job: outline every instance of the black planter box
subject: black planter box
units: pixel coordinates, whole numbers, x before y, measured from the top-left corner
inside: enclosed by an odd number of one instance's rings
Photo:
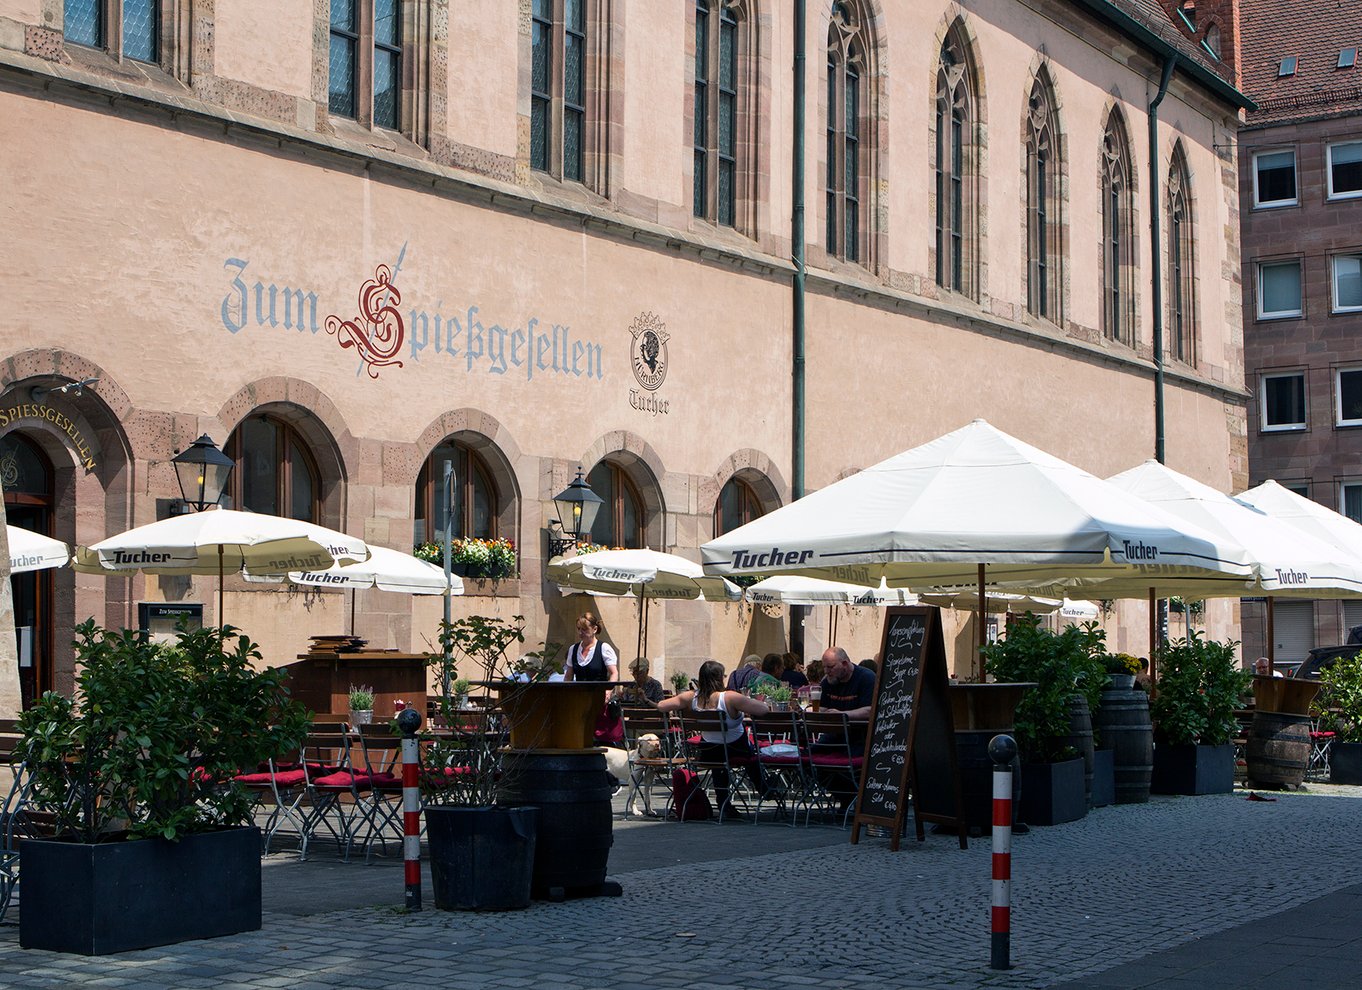
[[[188,835],[178,842],[150,839],[94,844],[29,839],[20,844],[21,899],[19,940],[22,948],[100,955],[261,929],[260,829],[249,827]]]
[[[537,830],[538,809],[533,807],[472,807],[431,805],[425,809],[434,903],[441,910],[503,911],[526,908],[530,905]]]
[[[1059,763],[1022,765],[1021,820],[1029,825],[1056,825],[1081,819],[1087,812],[1084,761],[1081,757]]]
[[[1090,797],[1090,807],[1095,808],[1105,807],[1115,803],[1115,779],[1114,750],[1108,749],[1099,749],[1094,752],[1094,769],[1092,787]]]
[[[1234,749],[1232,743],[1219,746],[1189,745],[1175,746],[1155,743],[1151,783],[1151,793],[1170,795],[1199,795],[1229,793],[1233,791],[1234,775]]]
[[[1330,782],[1334,784],[1342,784],[1357,785],[1362,784],[1362,743],[1342,743],[1335,741],[1329,746]]]

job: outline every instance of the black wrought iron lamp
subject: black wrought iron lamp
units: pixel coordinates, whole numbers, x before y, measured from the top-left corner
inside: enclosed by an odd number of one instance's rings
[[[603,501],[588,485],[579,466],[576,477],[567,488],[553,499],[558,515],[557,522],[562,536],[550,536],[549,543],[550,557],[559,557],[575,547],[583,535],[589,533]]]
[[[199,511],[218,503],[225,489],[230,474],[234,467],[234,462],[218,449],[209,436],[204,434],[172,459],[184,502]]]

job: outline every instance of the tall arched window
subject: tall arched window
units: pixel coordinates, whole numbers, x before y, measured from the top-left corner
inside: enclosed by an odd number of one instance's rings
[[[419,472],[416,487],[414,541],[416,545],[443,539],[449,516],[449,503],[444,484],[446,465],[452,465],[454,506],[452,537],[458,539],[469,538],[494,539],[499,535],[498,522],[501,505],[498,491],[488,466],[481,456],[469,446],[454,440],[446,440],[434,449]]]
[[[1101,168],[1103,330],[1108,338],[1134,346],[1135,281],[1132,165],[1126,129],[1120,113],[1114,106],[1108,117],[1102,145]]]
[[[977,298],[976,260],[977,256],[977,144],[975,138],[975,73],[961,27],[957,22],[948,32],[940,51],[936,82],[935,147],[935,278],[939,286]]]
[[[567,181],[584,182],[586,177],[587,119],[587,23],[586,0],[533,0],[531,14],[531,72],[530,167]]]
[[[645,530],[646,516],[644,502],[635,484],[620,466],[608,461],[601,461],[592,468],[587,477],[588,485],[603,501],[591,530],[591,543],[610,547],[641,548],[645,546]]]
[[[746,82],[742,59],[745,53],[743,29],[748,28],[746,6],[739,0],[694,0],[695,52],[693,94],[693,215],[724,226],[738,226],[738,207],[742,174],[748,166],[739,160],[741,122],[743,111],[739,88]]]
[[[1057,323],[1061,322],[1062,252],[1060,217],[1060,158],[1054,94],[1048,74],[1043,67],[1038,73],[1029,97],[1026,132],[1026,237],[1027,259],[1027,308],[1031,315]]]
[[[229,481],[230,497],[233,505],[245,510],[316,523],[319,519],[321,492],[320,477],[315,460],[305,440],[291,424],[276,416],[266,414],[253,416],[243,421],[231,434],[225,453],[236,462]]]
[[[837,0],[832,6],[827,52],[826,183],[825,191],[826,247],[829,254],[853,262],[864,260],[863,177],[867,171],[865,160],[867,146],[863,140],[866,130],[867,31],[857,5],[843,0]]]
[[[741,478],[735,476],[724,485],[715,504],[713,524],[716,537],[733,530],[765,514],[765,509],[751,484]]]
[[[1176,359],[1192,365],[1196,364],[1196,282],[1194,248],[1194,235],[1190,178],[1184,151],[1180,142],[1175,145],[1168,177],[1168,211],[1169,261],[1168,270],[1169,326],[1167,352]]]

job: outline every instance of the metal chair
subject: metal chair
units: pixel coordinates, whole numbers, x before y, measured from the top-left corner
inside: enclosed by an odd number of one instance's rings
[[[749,716],[758,759],[767,786],[765,792],[759,795],[756,811],[758,819],[765,802],[774,801],[778,810],[789,813],[791,827],[797,825],[799,807],[804,805],[806,825],[812,800],[811,785],[812,770],[808,751],[802,744],[802,736],[796,711],[782,711],[760,716]]]
[[[734,799],[743,803],[744,812],[751,808],[758,789],[752,787],[746,778],[749,773],[760,778],[761,770],[755,752],[747,756],[732,753],[730,746],[704,742],[703,733],[726,736],[734,726],[733,718],[720,711],[692,711],[677,712],[682,731],[685,765],[700,779],[701,785],[693,794],[710,785],[714,785],[718,810],[716,820],[722,823],[726,817],[737,813],[733,805]],[[727,801],[721,798],[725,789],[728,795]],[[726,780],[727,788],[720,786]]]
[[[652,801],[654,788],[660,783],[665,787],[665,795],[662,812],[664,818],[671,809],[672,792],[670,787],[672,770],[685,765],[684,757],[677,753],[672,721],[666,713],[650,708],[637,708],[625,707],[623,714],[626,747],[630,754],[630,778],[624,813],[626,817],[635,812],[638,800],[642,798],[644,815],[653,815]],[[649,735],[656,736],[658,748],[656,755],[641,756],[639,738]]]
[[[850,801],[840,810],[842,828],[847,827],[854,807],[863,761],[863,756],[853,751],[851,740],[852,724],[845,713],[839,711],[803,712],[802,719],[809,746],[809,759],[819,800],[827,810],[831,810],[834,802],[840,804],[843,797],[849,795]],[[844,777],[848,778],[850,792],[834,790],[829,784]]]
[[[368,799],[355,830],[357,837],[359,827],[367,828],[363,840],[366,864],[371,862],[375,838],[381,843],[385,856],[387,838],[390,834],[400,846],[404,835],[401,737],[394,735],[387,724],[359,725],[360,771],[368,778]]]

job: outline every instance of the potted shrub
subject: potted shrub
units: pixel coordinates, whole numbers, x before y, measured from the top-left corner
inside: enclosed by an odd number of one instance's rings
[[[282,670],[255,668],[261,653],[233,628],[181,631],[174,645],[154,645],[137,632],[103,630],[89,620],[76,629],[77,679],[73,699],[49,691],[20,717],[17,754],[32,770],[32,807],[52,817],[53,838],[24,840],[20,851],[23,883],[20,941],[21,946],[98,955],[261,928],[260,832],[252,823],[252,801],[234,776],[300,744],[311,716],[287,695]]]
[[[1084,762],[1070,740],[1071,722],[1070,702],[1087,659],[1087,636],[1073,626],[1057,634],[1042,628],[1037,617],[1029,614],[1010,625],[1005,638],[984,648],[985,671],[999,681],[1035,683],[1018,704],[1015,719],[1015,733],[1022,763],[1022,816],[1029,824],[1046,825],[1076,820],[1086,814]]]
[[[351,685],[349,692],[348,699],[350,722],[352,726],[371,724],[374,706],[374,695],[372,687],[364,686],[358,687]]]
[[[1107,654],[1104,658],[1104,667],[1111,687],[1118,689],[1129,689],[1135,686],[1136,677],[1139,672],[1140,668],[1138,659],[1130,654],[1123,653]]]
[[[517,553],[514,544],[508,539],[469,539],[454,539],[451,544],[451,570],[457,575],[468,578],[497,580],[514,575],[518,569]],[[442,568],[444,563],[444,544],[441,540],[419,544],[412,553],[419,558]]]
[[[1330,745],[1330,782],[1340,784],[1362,784],[1362,653],[1349,658],[1340,658],[1320,673],[1321,690],[1315,701],[1315,710],[1318,715],[1320,731],[1336,733]]]
[[[669,678],[674,694],[679,694],[689,689],[691,678],[688,674],[682,671],[676,671]]]
[[[794,694],[794,690],[791,685],[782,682],[766,691],[766,699],[772,710],[784,712],[789,710]]]
[[[1233,739],[1239,726],[1234,714],[1240,693],[1246,689],[1250,673],[1239,669],[1235,660],[1236,643],[1206,640],[1194,628],[1186,639],[1167,642],[1159,652],[1159,681],[1151,703],[1155,743],[1151,790],[1158,794],[1196,794],[1232,792],[1234,775]]]

